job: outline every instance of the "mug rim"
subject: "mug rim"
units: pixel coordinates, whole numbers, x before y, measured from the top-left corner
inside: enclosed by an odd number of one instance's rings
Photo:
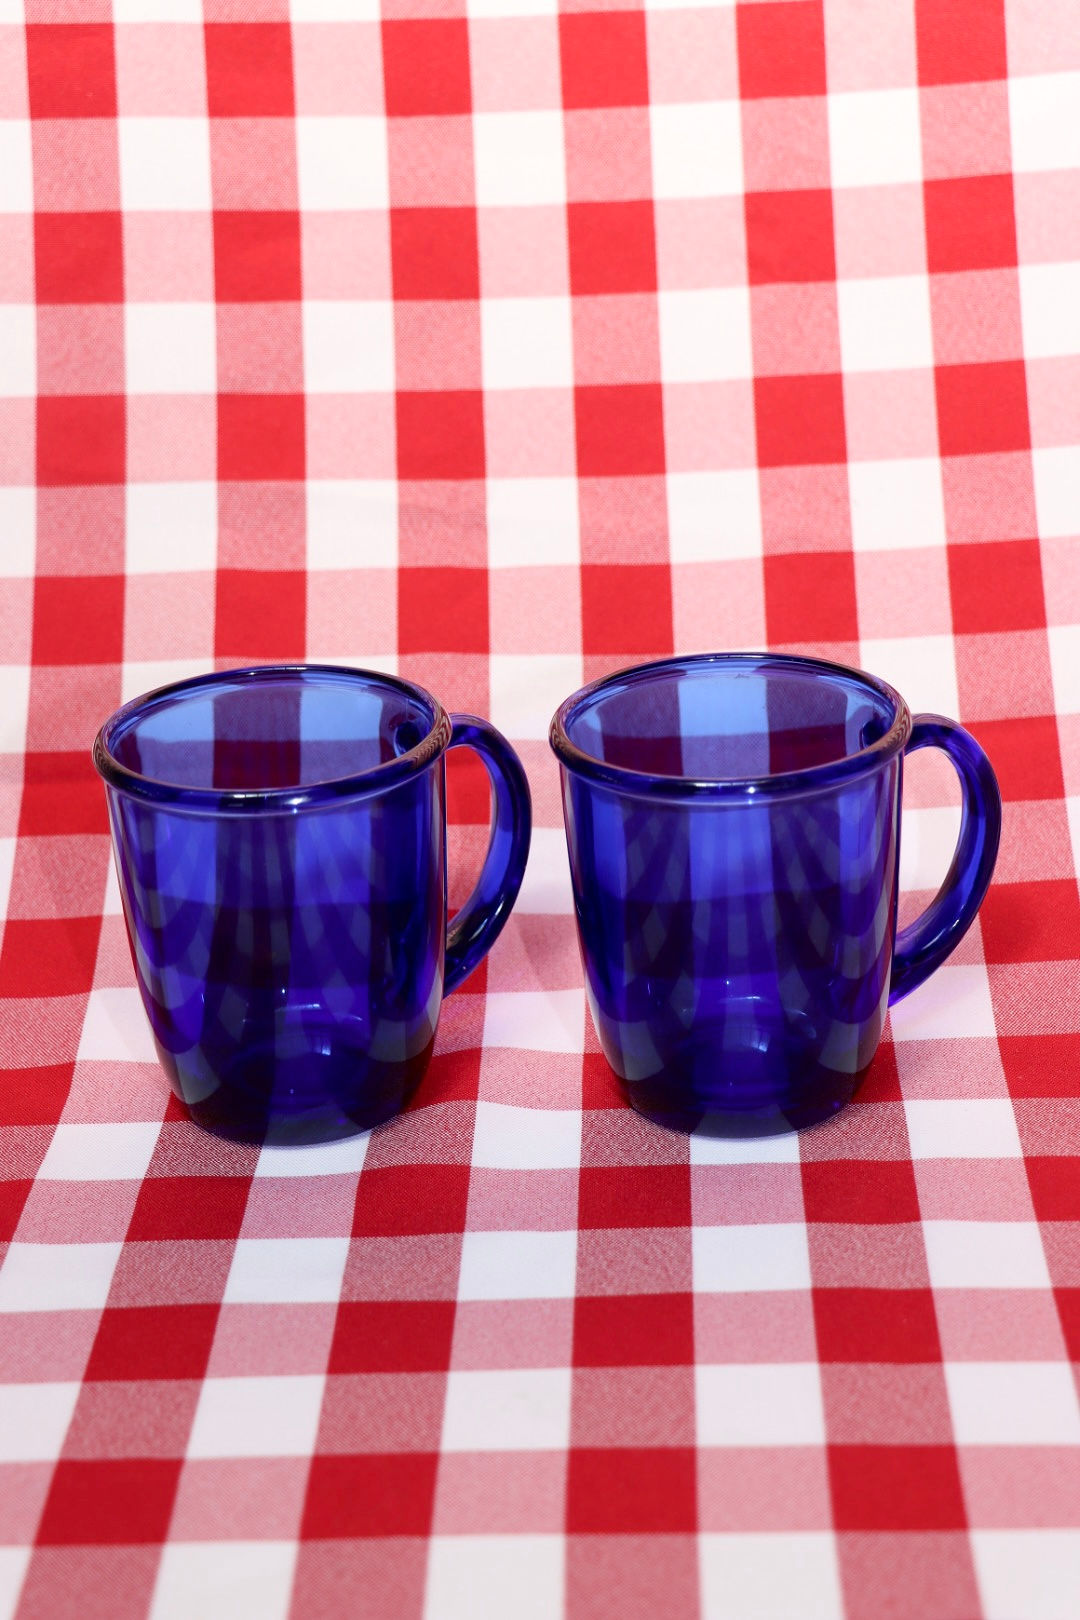
[[[892,685],[860,668],[808,655],[749,651],[674,655],[614,671],[580,688],[561,703],[551,721],[548,740],[561,765],[576,775],[624,793],[646,797],[751,802],[755,800],[823,790],[878,769],[905,747],[911,735],[912,717],[906,701]],[[660,673],[677,668],[732,665],[743,664],[757,670],[781,669],[810,675],[839,677],[857,683],[890,703],[895,710],[892,724],[880,738],[840,758],[788,771],[745,778],[698,778],[681,775],[663,775],[605,762],[571,741],[568,728],[577,711],[603,689],[619,683],[644,684]]]
[[[94,767],[108,786],[144,801],[176,809],[213,814],[243,814],[297,811],[382,792],[426,770],[446,751],[452,732],[452,720],[436,697],[418,684],[385,672],[332,664],[299,662],[226,668],[168,683],[127,701],[101,725],[91,750]],[[168,782],[124,766],[113,753],[112,744],[136,721],[160,706],[222,684],[293,680],[299,685],[303,677],[322,675],[344,683],[383,686],[421,703],[433,715],[429,730],[412,748],[390,760],[358,772],[305,785],[250,789],[221,789]]]

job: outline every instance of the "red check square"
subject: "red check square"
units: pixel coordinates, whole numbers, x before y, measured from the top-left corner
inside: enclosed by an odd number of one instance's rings
[[[764,559],[767,627],[770,642],[780,645],[803,642],[840,642],[857,640],[858,626],[853,555],[849,552],[823,553],[771,554]]]
[[[294,89],[291,28],[288,22],[260,22],[240,23],[208,22],[204,27],[208,108],[211,118],[291,117],[294,111]]]
[[[934,368],[941,451],[942,455],[972,455],[1029,449],[1030,441],[1025,365],[1022,360],[940,366]]]
[[[88,749],[76,753],[53,751],[28,753],[25,759],[19,826],[20,836],[27,837],[108,832],[106,803],[100,782],[90,762]]]
[[[26,26],[26,55],[31,117],[39,119],[115,118],[117,110],[113,29],[110,23],[31,23]]]
[[[220,569],[216,573],[215,649],[218,657],[291,659],[303,657],[305,640],[306,575],[299,571]]]
[[[1020,1036],[999,1036],[998,1041],[1003,1066],[1011,1095],[1018,1098],[1075,1096],[1076,1077],[1080,1072],[1080,1034],[1069,1033],[1056,1035]]]
[[[691,1221],[690,1176],[688,1165],[644,1165],[584,1166],[579,1173],[579,1226],[583,1229],[670,1227],[689,1226]]]
[[[407,1165],[378,1167],[364,1170],[359,1178],[353,1220],[353,1236],[387,1237],[445,1232],[458,1233],[463,1230],[468,1196],[469,1168],[466,1164],[424,1165],[424,1197],[418,1199],[414,1167]]]
[[[0,1069],[0,1126],[15,1125],[20,1126],[54,1124],[62,1112],[70,1090],[74,1066],[74,1059],[65,1063],[14,1069]],[[6,926],[11,927],[11,919]]]
[[[571,290],[576,295],[655,291],[657,284],[657,267],[653,207],[650,201],[572,202],[567,209]]]
[[[649,100],[645,18],[643,11],[624,10],[564,14],[559,17],[559,30],[563,105],[567,108],[646,106]]]
[[[222,394],[218,400],[218,476],[223,481],[254,481],[302,480],[305,475],[305,400],[302,394]]]
[[[755,415],[759,464],[764,467],[843,463],[846,452],[845,422],[842,378],[838,375],[757,377],[754,382]]]
[[[577,1297],[574,1307],[573,1364],[577,1367],[643,1366],[690,1366],[694,1359],[693,1298],[688,1294]]]
[[[846,1363],[931,1363],[941,1360],[941,1349],[932,1294],[929,1289],[818,1288],[812,1294],[819,1357],[823,1362]]]
[[[1017,883],[996,883],[988,892],[980,912],[980,923],[986,962],[1022,962],[1067,961],[1075,958],[1080,937],[1080,899],[1075,881],[1070,879]]]
[[[835,1526],[838,1531],[942,1531],[966,1528],[967,1521],[956,1453],[950,1445],[884,1445],[854,1444],[828,1446],[828,1463]]]
[[[214,215],[214,256],[216,297],[222,303],[254,301],[259,302],[298,301],[301,293],[299,215],[293,211],[246,210],[242,211],[216,211]]]
[[[34,607],[33,660],[40,665],[120,664],[123,654],[124,578],[118,575],[99,575],[84,578],[64,576],[39,576],[35,582]]]
[[[465,207],[440,207],[436,208],[395,208],[389,213],[394,297],[399,300],[477,299],[479,295],[479,269],[476,210]]]
[[[994,268],[1017,265],[1017,247],[1012,176],[1005,173],[925,181],[924,196],[928,269],[932,273]]]
[[[578,471],[580,476],[610,477],[658,474],[664,472],[665,458],[662,389],[657,383],[577,387],[574,396]]]
[[[997,4],[972,5],[969,0],[916,0],[915,15],[919,82],[923,85],[960,84],[990,80],[1004,80],[1007,76],[1005,7]]]
[[[772,4],[739,4],[736,9],[740,91],[742,98],[816,96],[824,95],[826,88],[824,24],[822,0],[773,0]]]
[[[182,1464],[179,1458],[132,1458],[104,1460],[61,1459],[55,1470],[37,1533],[38,1545],[127,1545],[163,1542],[167,1532]]]
[[[34,1184],[32,1179],[17,1179],[0,1181],[0,1242],[7,1243],[13,1238],[26,1200]]]
[[[133,1307],[108,1307],[102,1315],[84,1376],[88,1382],[152,1380],[199,1379],[205,1375],[219,1315],[218,1305],[188,1304]]]
[[[427,392],[397,392],[396,404],[398,475],[403,480],[429,480],[483,478],[485,473],[485,453],[483,397],[479,390],[446,390]]]
[[[34,217],[34,255],[37,299],[41,303],[120,303],[125,295],[120,214],[114,211],[95,212],[37,213]]]
[[[1039,1221],[1080,1223],[1080,1162],[1077,1155],[1063,1154],[1050,1156],[1028,1156],[1025,1161],[1035,1213]]]
[[[851,1159],[804,1160],[802,1167],[803,1192],[806,1218],[809,1222],[871,1224],[918,1222],[920,1215],[914,1172],[909,1159],[868,1162]]]
[[[0,955],[0,996],[40,997],[85,994],[92,988],[99,936],[101,931],[100,919],[93,917],[29,920],[10,918],[6,923]]]
[[[216,1240],[236,1240],[241,1228],[250,1186],[247,1176],[167,1176],[147,1176],[141,1185],[127,1235],[129,1241]]]
[[[660,654],[674,650],[670,570],[663,564],[586,564],[581,567],[582,617],[582,645],[586,656],[609,654]]]
[[[39,397],[37,403],[37,481],[44,486],[79,486],[123,483],[125,472],[125,443],[126,435],[124,401],[119,395]]]
[[[750,191],[745,198],[746,237],[748,274],[751,284],[835,281],[836,273],[832,196],[828,190]]]
[[[387,116],[391,118],[409,116],[440,116],[469,113],[471,106],[468,21],[463,17],[430,17],[384,21],[382,25],[382,52]]]
[[[351,1374],[385,1372],[444,1372],[449,1368],[455,1315],[454,1301],[342,1301],[338,1308],[328,1366],[329,1374]]]
[[[1032,539],[948,547],[947,556],[954,631],[958,634],[1043,628],[1047,618],[1039,541]]]
[[[433,651],[486,654],[489,648],[489,620],[487,570],[477,568],[404,567],[398,571],[398,645],[402,653]]]
[[[300,1532],[301,1540],[427,1535],[431,1527],[438,1456],[432,1453],[313,1457]]]
[[[656,1447],[647,1449],[613,1448],[575,1448],[570,1451],[567,1487],[566,1527],[569,1534],[595,1533],[616,1535],[693,1533],[697,1527],[696,1454],[690,1447]]]
[[[1006,800],[1052,799],[1064,797],[1064,789],[1056,719],[1053,715],[971,722],[969,727],[992,761],[1002,795]]]

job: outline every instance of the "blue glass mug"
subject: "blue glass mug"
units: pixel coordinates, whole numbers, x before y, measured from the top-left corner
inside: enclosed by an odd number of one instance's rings
[[[862,672],[808,657],[725,654],[669,659],[611,675],[566,699],[553,718],[549,740],[560,761],[564,815],[588,1002],[603,1050],[634,1108],[664,1125],[732,1136],[769,1135],[826,1120],[852,1097],[877,1048],[888,1006],[915,988],[943,961],[971,925],[992,875],[1000,833],[1000,794],[990,763],[976,741],[956,723],[932,714],[915,717],[892,687]],[[955,857],[939,894],[913,925],[896,934],[903,755],[927,746],[943,748],[961,777],[962,823]]]
[[[474,969],[503,928],[520,887],[530,843],[531,801],[521,764],[505,739],[483,719],[449,715],[421,687],[386,675],[313,665],[232,670],[170,685],[123,707],[104,724],[94,744],[94,764],[105,781],[114,851],[137,982],[160,1057],[174,1090],[198,1124],[238,1141],[330,1141],[389,1119],[407,1102],[428,1066],[443,996]],[[477,750],[491,777],[494,816],[489,846],[477,887],[447,932],[444,756],[461,744]]]

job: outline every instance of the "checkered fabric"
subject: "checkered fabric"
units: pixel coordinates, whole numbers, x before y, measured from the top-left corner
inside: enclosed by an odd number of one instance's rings
[[[1076,1620],[1080,1597],[1080,12],[1077,0],[649,0],[45,0],[0,0],[0,1355],[0,1614],[7,1620],[656,1620]],[[585,1011],[547,719],[582,679],[651,654],[764,644],[857,661],[972,730],[993,757],[1007,802],[998,876],[975,930],[929,984],[899,1006],[860,1100],[826,1129],[752,1144],[693,1140],[649,1126],[619,1103]],[[235,1148],[197,1130],[171,1104],[137,1003],[89,742],[121,698],[212,665],[302,657],[395,669],[506,730],[531,774],[538,830],[519,907],[484,968],[446,1004],[432,1068],[411,1112],[367,1138],[295,1152]],[[921,753],[907,769],[903,914],[925,903],[949,860],[958,800],[947,766]],[[451,761],[451,891],[461,901],[485,845],[483,771]]]

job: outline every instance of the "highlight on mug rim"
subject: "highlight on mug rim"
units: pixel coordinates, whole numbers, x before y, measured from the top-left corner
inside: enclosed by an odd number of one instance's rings
[[[128,701],[103,723],[95,739],[92,754],[94,766],[106,784],[115,790],[180,811],[242,814],[291,812],[386,791],[431,766],[443,753],[451,740],[452,722],[442,705],[427,689],[398,676],[362,668],[301,662],[231,668],[174,681]],[[291,786],[228,788],[172,781],[125,764],[116,753],[125,738],[151,717],[192,698],[209,697],[219,692],[252,690],[264,684],[293,685],[300,691],[305,684],[382,691],[386,696],[396,695],[420,710],[424,729],[390,758],[366,768]]]
[[[563,766],[577,775],[624,793],[660,798],[750,801],[761,798],[819,791],[877,769],[904,749],[912,733],[912,716],[905,700],[889,683],[859,668],[806,655],[759,652],[679,654],[617,670],[587,685],[564,700],[552,718],[548,741]],[[856,689],[887,706],[889,717],[880,735],[837,757],[795,769],[736,776],[673,774],[647,770],[605,760],[573,739],[575,726],[587,712],[612,695],[682,674],[706,676],[711,673],[721,676],[785,674]]]

